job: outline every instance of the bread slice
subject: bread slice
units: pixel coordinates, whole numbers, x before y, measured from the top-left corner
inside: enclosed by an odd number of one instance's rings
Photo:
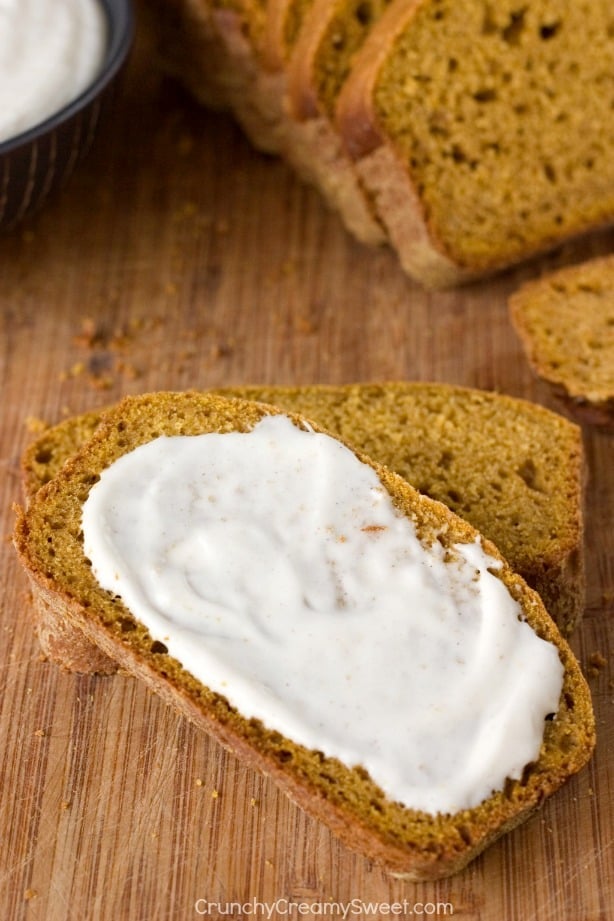
[[[195,97],[205,104],[230,110],[253,145],[262,152],[280,154],[289,162],[303,180],[317,187],[330,207],[337,212],[347,228],[357,239],[372,245],[384,242],[383,230],[359,192],[336,174],[334,159],[317,144],[306,146],[304,133],[287,113],[285,65],[310,0],[276,0],[268,4],[261,0],[156,0],[153,9],[147,11],[150,26],[155,34],[165,68],[182,82]]]
[[[509,305],[511,318],[530,364],[537,375],[548,383],[570,413],[580,420],[609,429],[614,428],[614,255],[558,270],[524,285],[510,298]]]
[[[546,608],[566,635],[578,624],[584,609],[583,496],[584,459],[580,429],[562,417],[530,402],[495,393],[437,383],[393,382],[382,384],[356,384],[343,386],[273,387],[237,387],[219,391],[222,395],[270,403],[316,420],[321,426],[401,475],[425,494],[446,504],[497,545],[509,562],[541,596]],[[32,496],[95,431],[101,414],[91,413],[64,421],[38,436],[25,451],[22,465],[26,495]]]
[[[265,66],[267,40],[268,4],[263,0],[217,0],[214,4],[213,19],[227,53],[230,65],[238,82],[238,89],[231,97],[231,107],[239,123],[253,145],[261,152],[279,154],[284,152],[284,121],[283,96],[277,75]]]
[[[309,93],[309,106],[304,105],[304,98],[311,86],[303,88],[303,83],[322,32],[331,19],[334,0],[316,0],[307,3],[271,1],[271,59],[281,60],[280,72],[280,90],[285,114],[285,144],[281,147],[288,161],[301,176],[318,188],[329,205],[338,212],[347,229],[358,239],[368,244],[378,245],[386,242],[386,235],[374,209],[360,182],[352,162],[346,154],[338,134],[320,108],[313,105],[313,95]],[[342,48],[333,48],[335,59],[341,55]],[[285,16],[279,17],[280,8],[285,11]],[[287,28],[279,30],[284,23]]]
[[[334,124],[336,102],[341,88],[351,69],[353,59],[374,23],[389,4],[389,0],[315,0],[305,18],[287,65],[288,76],[287,105],[290,116],[294,121],[295,146],[299,151],[302,162],[311,164],[316,184],[330,190],[326,198],[343,214],[364,214],[361,222],[345,219],[346,227],[366,243],[384,243],[387,239],[384,227]]]
[[[481,0],[396,0],[369,33],[340,96],[336,124],[350,152],[405,270],[428,286],[441,287],[492,272],[551,247],[565,239],[614,220],[614,137],[606,128],[611,122],[611,75],[614,46],[610,0],[581,0],[554,5],[548,0],[485,2]]]
[[[458,871],[500,835],[522,822],[571,775],[585,766],[594,746],[594,721],[589,691],[572,653],[547,614],[538,596],[510,569],[490,542],[482,541],[485,551],[499,563],[492,571],[521,606],[523,617],[538,635],[556,646],[565,673],[558,711],[546,722],[539,758],[526,767],[520,780],[511,780],[478,805],[453,814],[430,814],[410,809],[388,799],[360,765],[353,767],[297,744],[255,719],[246,719],[221,694],[213,692],[192,676],[139,624],[120,599],[100,588],[84,555],[80,512],[93,484],[114,460],[161,435],[252,430],[259,420],[278,411],[268,405],[196,394],[163,393],[129,398],[108,413],[86,445],[32,499],[27,511],[18,510],[14,540],[38,603],[50,607],[123,668],[143,680],[153,691],[249,764],[271,776],[301,807],[328,825],[349,847],[384,865],[390,872],[414,879],[435,879]],[[479,540],[475,530],[439,503],[422,496],[394,473],[358,454],[360,460],[372,468],[402,514],[412,520],[424,546],[436,541],[453,553],[453,546]],[[299,416],[289,417],[299,427],[306,425]]]
[[[259,88],[258,95],[267,99],[266,105],[270,114],[275,112],[279,151],[302,179],[318,189],[329,207],[338,213],[347,230],[360,241],[372,245],[379,245],[385,242],[384,231],[358,182],[353,166],[344,153],[336,135],[332,140],[323,125],[296,117],[288,91],[288,82],[292,59],[311,29],[311,23],[320,19],[322,11],[314,9],[314,0],[268,0],[260,59]]]
[[[154,0],[142,8],[143,19],[152,35],[164,69],[180,81],[197,100],[208,107],[231,111],[254,146],[267,153],[279,153],[278,106],[260,66],[263,45],[266,10],[264,0]]]
[[[268,0],[263,49],[263,66],[270,71],[281,72],[285,70],[290,54],[296,43],[305,19],[313,5],[313,0]]]

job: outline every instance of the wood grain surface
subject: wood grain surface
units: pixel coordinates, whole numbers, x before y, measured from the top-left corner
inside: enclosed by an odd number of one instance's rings
[[[11,547],[12,503],[20,498],[19,455],[41,421],[52,422],[138,391],[251,383],[325,383],[393,379],[438,380],[497,390],[553,406],[548,392],[532,377],[507,318],[506,297],[520,282],[547,269],[613,249],[614,233],[601,234],[485,283],[449,292],[427,293],[403,276],[391,252],[368,250],[351,240],[314,191],[301,184],[280,161],[253,152],[229,117],[202,110],[157,70],[142,29],[124,84],[94,149],[68,187],[38,216],[0,240],[0,370],[1,392],[0,511],[5,539],[0,560],[1,612],[0,918],[95,921],[219,918],[384,917],[452,917],[466,921],[605,921],[614,917],[614,685],[612,671],[614,627],[614,439],[585,428],[588,474],[586,532],[588,591],[585,619],[573,642],[594,694],[599,736],[597,752],[589,768],[572,780],[529,822],[491,848],[461,875],[435,885],[396,881],[345,848],[264,780],[219,749],[132,679],[73,676],[42,660],[30,620],[26,584]]]

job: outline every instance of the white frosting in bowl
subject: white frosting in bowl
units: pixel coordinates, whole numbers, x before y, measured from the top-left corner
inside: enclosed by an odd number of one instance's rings
[[[83,507],[84,549],[100,585],[123,598],[129,609],[187,670],[249,717],[255,717],[295,742],[364,767],[391,799],[430,813],[454,812],[480,803],[539,756],[546,716],[557,711],[564,673],[556,646],[537,637],[496,572],[501,564],[485,553],[479,541],[457,545],[451,559],[438,541],[427,547],[418,540],[413,523],[397,511],[373,470],[332,437],[299,428],[283,416],[265,417],[251,432],[158,438],[124,455],[103,472]]]
[[[93,82],[103,62],[107,39],[105,15],[99,0],[0,0],[0,142],[8,140],[41,123],[73,101]]]

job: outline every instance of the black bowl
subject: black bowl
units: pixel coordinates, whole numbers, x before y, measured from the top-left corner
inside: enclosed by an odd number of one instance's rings
[[[88,88],[69,104],[41,123],[14,137],[0,143],[0,229],[9,230],[26,215],[38,209],[50,193],[63,186],[91,145],[103,110],[111,99],[120,73],[127,59],[134,37],[134,14],[131,0],[99,0],[107,17],[108,41],[103,64],[95,79]]]

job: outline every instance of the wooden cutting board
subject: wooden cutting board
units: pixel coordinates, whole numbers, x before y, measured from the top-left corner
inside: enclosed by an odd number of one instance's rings
[[[488,282],[455,291],[428,294],[402,275],[392,253],[368,250],[351,240],[314,191],[300,184],[281,162],[255,153],[227,117],[204,112],[155,69],[146,37],[141,35],[116,107],[95,148],[68,188],[37,217],[0,240],[1,392],[0,510],[6,542],[0,558],[1,612],[0,726],[2,778],[0,793],[0,919],[155,921],[159,919],[349,917],[451,917],[477,921],[604,921],[614,917],[614,751],[612,658],[614,633],[614,480],[612,439],[587,428],[584,433],[589,473],[586,528],[588,591],[586,616],[572,645],[590,675],[600,738],[594,760],[533,818],[448,882],[418,885],[394,880],[346,849],[281,795],[270,782],[247,770],[128,677],[98,678],[68,674],[42,659],[30,622],[26,585],[9,542],[13,502],[19,499],[19,454],[39,425],[113,401],[127,392],[250,383],[341,383],[360,380],[431,379],[497,390],[552,406],[549,393],[531,377],[507,318],[506,297],[522,280],[557,265],[613,249],[614,234],[603,234]]]

